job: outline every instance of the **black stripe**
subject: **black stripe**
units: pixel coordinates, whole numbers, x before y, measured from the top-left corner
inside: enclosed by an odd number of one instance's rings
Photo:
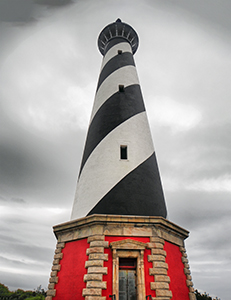
[[[88,214],[88,215],[97,214],[130,215],[149,216],[161,216],[166,218],[167,213],[161,181],[156,160],[155,153],[153,155],[126,176],[104,196]]]
[[[125,88],[124,92],[118,92],[112,95],[99,109],[93,119],[89,127],[86,143],[81,165],[80,174],[85,163],[89,156],[102,139],[116,127],[129,118],[145,110],[144,104],[139,84],[135,84],[137,85],[132,85]]]
[[[113,58],[108,61],[102,70],[99,78],[98,83],[97,90],[98,90],[103,81],[112,73],[116,70],[122,67],[130,65],[135,66],[135,65],[132,53],[128,52],[123,52],[122,54],[114,56]]]
[[[118,37],[111,39],[106,46],[104,51],[104,55],[115,45],[119,43],[123,43],[125,42],[129,44],[131,46],[129,42],[125,39],[121,37]]]

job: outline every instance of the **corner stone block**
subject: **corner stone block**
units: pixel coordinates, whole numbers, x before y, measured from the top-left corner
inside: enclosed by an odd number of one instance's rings
[[[50,277],[56,277],[57,275],[57,271],[53,271],[50,273]]]
[[[191,273],[189,269],[185,268],[184,267],[184,271],[185,275],[190,275]]]
[[[161,249],[156,249],[152,248],[151,251],[152,255],[162,255],[166,257],[166,251],[165,251]]]
[[[184,247],[180,247],[180,251],[182,252],[186,252],[186,249]]]
[[[52,296],[48,296],[44,299],[47,300],[52,300],[53,297]]]
[[[84,277],[84,282],[89,281],[102,281],[103,277],[103,275],[101,274],[85,274]]]
[[[96,288],[107,289],[107,283],[106,281],[102,282],[98,281],[88,281],[86,287],[89,288]]]
[[[54,257],[54,259],[62,259],[63,257],[63,253],[58,253],[60,254],[55,254]]]
[[[190,280],[186,280],[186,284],[189,288],[191,286],[192,287],[193,286],[193,282]]]
[[[148,262],[163,261],[165,262],[165,257],[162,255],[148,255]]]
[[[89,267],[88,270],[88,274],[102,274],[106,275],[107,273],[107,267]]]
[[[153,262],[153,268],[161,268],[168,269],[168,264],[164,262]]]
[[[192,276],[188,274],[186,276],[187,280],[192,280]]]
[[[55,289],[53,290],[48,290],[47,292],[47,296],[52,296],[53,298],[56,294],[56,290]]]
[[[53,290],[55,286],[55,283],[50,283],[49,285],[48,283],[48,288],[49,290]]]
[[[62,249],[63,248],[56,248],[55,250],[55,254],[57,254],[61,253]]]
[[[194,293],[189,293],[189,299],[192,300],[197,300],[196,297]]]
[[[54,259],[53,261],[53,265],[58,265],[60,261],[59,259]]]
[[[181,258],[183,263],[188,263],[188,259],[184,257]]]
[[[90,243],[90,248],[93,247],[101,247],[108,248],[109,246],[109,242],[107,241],[93,241],[91,242]]]
[[[149,274],[150,276],[155,275],[167,275],[167,269],[163,268],[149,268]]]
[[[86,252],[87,256],[88,255],[95,253],[104,253],[104,247],[91,247],[93,248],[88,248]]]
[[[155,282],[165,282],[170,283],[170,277],[169,276],[159,275],[155,275]]]
[[[89,260],[101,260],[108,261],[108,254],[103,254],[95,253],[91,253],[93,254],[89,254]],[[91,249],[90,247],[89,249]]]
[[[151,282],[151,284],[150,282],[151,290],[155,290],[160,289],[169,290],[169,284],[165,282]]]
[[[102,290],[97,288],[84,288],[82,292],[82,296],[101,296]]]
[[[102,260],[88,260],[90,261],[86,261],[85,264],[85,268],[94,267],[103,267],[103,265],[104,261]]]
[[[65,243],[63,242],[58,242],[56,248],[64,248],[65,247]]]
[[[59,264],[57,265],[53,265],[52,267],[52,271],[60,271],[61,267],[61,265]]]
[[[163,244],[161,243],[155,243],[151,242],[153,243],[147,243],[147,248],[149,249],[154,248],[159,249],[163,249]]]
[[[157,289],[156,292],[156,296],[159,297],[170,297],[171,299],[172,295],[172,291],[168,290]]]
[[[52,283],[56,283],[57,285],[58,281],[58,277],[50,277],[49,282]]]

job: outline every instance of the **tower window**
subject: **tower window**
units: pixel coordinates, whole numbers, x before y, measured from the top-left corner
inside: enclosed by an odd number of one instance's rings
[[[125,90],[124,89],[124,85],[119,85],[119,92],[124,92]]]
[[[123,145],[121,145],[120,148],[120,159],[127,160],[128,156],[127,158],[127,146]]]
[[[118,50],[118,54],[121,55],[122,54],[122,50]]]

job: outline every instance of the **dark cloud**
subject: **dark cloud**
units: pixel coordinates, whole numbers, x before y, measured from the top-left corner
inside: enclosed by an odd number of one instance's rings
[[[55,6],[56,7],[68,5],[72,4],[77,1],[69,0],[34,0],[34,2],[40,5],[50,6],[51,7]]]
[[[197,229],[208,224],[219,222],[221,225],[223,222],[223,218],[225,219],[230,216],[231,212],[230,203],[230,193],[222,191],[218,192],[207,192],[199,190],[197,191],[190,191],[185,189],[184,184],[176,191],[166,189],[166,193],[167,203],[171,212],[170,219],[191,230]]]
[[[23,204],[27,202],[23,199],[21,198],[17,198],[13,197],[10,199],[10,201]]]
[[[70,159],[75,157],[76,150],[78,152],[78,146],[82,148],[82,144],[76,144],[75,140],[70,136],[66,136],[59,140],[44,140],[42,136],[31,135],[28,131],[18,127],[13,130],[10,141],[2,139],[0,151],[0,175],[1,181],[0,185],[6,192],[6,196],[11,196],[13,202],[21,202],[36,201],[40,200],[41,203],[48,204],[47,199],[48,194],[50,203],[54,200],[60,203],[72,184],[72,195],[74,195],[75,185],[77,178],[78,163],[71,166],[67,172],[66,167]],[[75,173],[76,179],[72,177]]]
[[[11,236],[11,235],[0,234],[0,239],[1,241],[5,240],[6,242],[15,243],[19,243],[20,240]]]
[[[33,0],[1,0],[0,3],[0,21],[7,22],[14,22],[18,23],[25,22],[29,22],[34,21],[33,15],[34,11],[34,9]]]
[[[7,201],[5,197],[1,196],[0,197],[0,201]]]
[[[5,22],[11,23],[17,25],[19,25],[34,22],[39,20],[41,16],[45,13],[44,8],[61,7],[72,4],[76,1],[68,0],[0,0],[0,21]],[[42,9],[41,11],[41,7],[43,7]]]
[[[230,7],[230,1],[198,0],[190,2],[181,0],[147,1],[126,0],[113,2],[103,1],[20,0],[10,1],[2,0],[0,6],[2,51],[0,58],[1,67],[0,149],[0,214],[1,266],[0,281],[14,289],[20,287],[26,289],[36,288],[40,283],[46,288],[56,242],[51,226],[69,220],[84,140],[95,91],[101,58],[96,45],[97,36],[104,26],[118,17],[135,27],[140,37],[140,46],[135,58],[152,131],[169,214],[169,220],[191,231],[186,244],[195,287],[228,300],[228,271],[230,267],[230,242],[227,236],[227,230],[230,226],[230,135],[230,37]]]
[[[215,0],[206,0],[202,1],[198,0],[187,2],[183,0],[176,0],[174,1],[168,0],[164,1],[159,1],[158,5],[166,7],[171,7],[171,10],[179,11],[180,14],[190,15],[195,17],[197,22],[201,21],[203,23],[207,22],[213,27],[215,26],[222,30],[227,29],[225,30],[230,30],[231,26],[231,21],[229,17],[231,8],[229,0],[223,0],[219,3]],[[209,30],[208,24],[205,28],[205,30]],[[182,8],[182,11],[178,10]]]
[[[18,264],[27,264],[25,265],[31,264],[30,261],[34,261],[35,256],[39,262],[43,263],[48,262],[46,263],[50,264],[52,257],[54,253],[54,249],[48,248],[43,247],[39,246],[24,244],[23,245],[21,241],[16,242],[16,239],[8,240],[7,237],[1,236],[1,252],[7,256],[5,257],[18,257],[21,259],[19,260],[15,260],[4,258],[4,259],[8,260],[12,260],[13,264],[17,263]],[[32,267],[28,266],[27,268],[28,270]]]
[[[41,282],[45,282],[42,286],[46,291],[48,287],[48,285],[47,276],[40,273],[34,274],[33,275],[29,274],[15,273],[13,277],[12,278],[12,273],[2,271],[0,277],[0,282],[11,288],[9,289],[12,291],[16,290],[20,288],[26,290],[36,290],[38,286],[39,286]]]
[[[201,19],[206,20],[213,24],[217,24],[217,26],[221,26],[224,29],[230,30],[231,26],[231,21],[229,17],[230,13],[230,9],[231,9],[229,0],[223,0],[218,4],[216,0],[210,0],[202,1],[198,0],[191,2],[189,6],[185,3],[187,2],[181,0],[178,4],[188,11],[192,12],[197,15],[201,17]]]

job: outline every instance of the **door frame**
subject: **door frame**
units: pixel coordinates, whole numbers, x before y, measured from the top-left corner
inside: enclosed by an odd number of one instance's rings
[[[119,299],[119,258],[135,258],[137,261],[136,271],[137,277],[137,300],[141,300],[145,299],[145,287],[144,264],[144,251],[146,247],[146,243],[141,242],[130,239],[127,239],[119,241],[111,242],[110,246],[112,250],[113,262],[113,284],[113,289],[112,293],[116,295],[116,299]]]

